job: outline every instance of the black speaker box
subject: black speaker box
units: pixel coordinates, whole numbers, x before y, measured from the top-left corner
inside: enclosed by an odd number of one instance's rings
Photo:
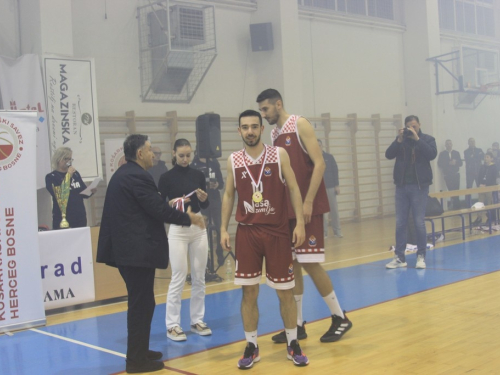
[[[250,31],[251,39],[252,51],[256,52],[259,51],[270,51],[274,49],[272,27],[272,23],[259,23],[257,24],[250,24]]]
[[[218,158],[222,156],[221,143],[220,115],[216,114],[205,114],[197,117],[196,122],[197,155],[201,158]]]

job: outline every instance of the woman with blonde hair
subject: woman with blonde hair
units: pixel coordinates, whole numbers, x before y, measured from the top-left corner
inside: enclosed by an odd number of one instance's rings
[[[52,196],[53,206],[52,215],[53,213],[53,229],[60,229],[60,225],[62,218],[62,214],[53,190],[53,186],[60,186],[69,172],[70,177],[70,191],[67,205],[66,218],[69,224],[70,228],[77,228],[87,226],[87,222],[86,213],[83,200],[90,197],[79,193],[86,189],[86,186],[77,170],[73,167],[72,150],[67,147],[61,147],[56,150],[51,158],[52,172],[46,175],[45,179],[46,183],[46,188]],[[95,193],[96,189],[93,189],[91,193]]]

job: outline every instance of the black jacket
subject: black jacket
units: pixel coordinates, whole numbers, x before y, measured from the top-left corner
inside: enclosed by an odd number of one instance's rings
[[[443,174],[447,176],[449,175],[453,175],[460,172],[458,171],[463,164],[459,152],[455,150],[451,150],[451,159],[450,154],[446,149],[439,154],[438,161],[438,165],[442,170]],[[456,160],[455,166],[450,164],[451,160]]]
[[[482,165],[479,170],[478,175],[478,184],[481,185],[489,186],[493,186],[497,184],[496,182],[498,175],[498,169],[496,164],[492,164],[490,165]]]
[[[83,200],[89,198],[89,196],[79,194],[87,188],[78,171],[75,171],[71,177],[70,186],[70,192],[66,210],[66,218],[71,228],[78,228],[87,226],[87,220],[85,208]],[[52,186],[60,186],[65,178],[67,172],[60,172],[55,170],[45,176],[46,188],[52,197],[53,205],[52,213],[53,217],[53,229],[60,229],[60,223],[62,219],[62,214],[56,199]]]
[[[188,226],[191,224],[189,216],[172,208],[162,200],[158,192],[152,176],[137,163],[129,161],[115,172],[110,181],[106,193],[97,250],[97,262],[113,266],[131,266],[153,268],[167,268],[169,254],[167,238],[164,227],[164,223],[171,223]]]
[[[425,134],[420,130],[418,134],[419,140],[415,141],[412,139],[405,139],[400,143],[396,140],[387,148],[385,155],[387,159],[396,159],[393,173],[394,183],[399,186],[404,185],[405,169],[414,166],[419,187],[428,186],[432,184],[433,175],[430,163],[430,161],[436,158],[437,154],[437,148],[435,140],[432,136]],[[412,164],[413,155],[415,160],[415,164]]]
[[[322,153],[325,163],[326,168],[325,169],[323,179],[324,177],[325,187],[328,189],[333,188],[339,185],[339,179],[338,166],[333,155],[323,151]]]

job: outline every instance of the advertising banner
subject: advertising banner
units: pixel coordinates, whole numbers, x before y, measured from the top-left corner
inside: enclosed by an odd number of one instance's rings
[[[37,326],[45,324],[45,313],[41,296],[42,290],[40,274],[40,260],[38,244],[37,203],[36,180],[36,161],[37,155],[36,148],[37,112],[27,111],[12,112],[0,111],[0,333]]]
[[[74,165],[78,165],[78,170],[84,181],[94,180],[97,176],[102,178],[102,168],[95,78],[94,59],[82,59],[51,57],[44,57],[43,63],[47,104],[47,113],[50,141],[51,155],[58,147],[70,147],[73,152]]]
[[[106,175],[107,183],[108,185],[112,176],[117,169],[126,162],[123,147],[124,139],[105,139],[105,157]]]
[[[92,250],[90,227],[40,232],[38,233],[39,239],[41,266],[41,275],[43,291],[43,300],[46,310],[95,301],[95,295]]]
[[[37,151],[36,182],[37,189],[45,188],[45,175],[51,171],[49,141],[45,103],[44,91],[43,87],[40,63],[38,55],[28,54],[15,59],[0,56],[0,90],[2,101],[3,109],[15,111],[19,110],[37,111],[36,132]]]

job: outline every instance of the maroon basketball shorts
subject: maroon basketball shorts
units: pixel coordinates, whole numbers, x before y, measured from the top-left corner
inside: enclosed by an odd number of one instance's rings
[[[315,215],[311,217],[311,222],[305,226],[305,240],[299,247],[295,248],[292,246],[293,257],[300,263],[322,263],[325,261],[324,244],[323,214],[319,215]],[[290,233],[292,234],[296,224],[296,219],[290,219]]]
[[[288,237],[282,235],[270,233],[256,225],[245,225],[239,224],[237,228],[235,244],[236,267],[235,272],[235,279],[234,283],[237,285],[252,285],[259,284],[261,279],[262,273],[263,261],[265,258],[266,268],[266,282],[271,288],[283,290],[290,289],[295,286],[293,267],[293,260]]]

